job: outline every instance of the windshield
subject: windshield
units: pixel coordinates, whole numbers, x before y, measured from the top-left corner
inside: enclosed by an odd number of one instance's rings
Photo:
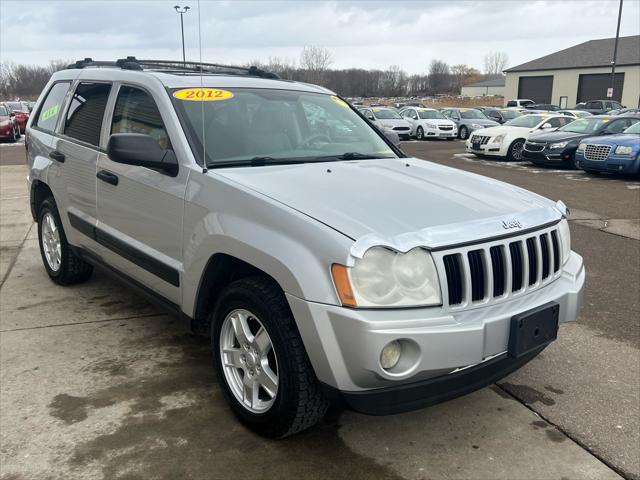
[[[25,109],[24,105],[20,102],[7,102],[6,104],[11,110],[18,111],[25,111]]]
[[[204,101],[192,101],[193,92],[200,94],[203,90],[192,88],[172,91],[174,103],[187,133],[193,150],[201,164],[204,139],[207,166],[211,166],[267,160],[276,164],[278,160],[317,161],[323,158],[341,156],[347,153],[388,158],[397,157],[386,142],[359,116],[343,101],[337,97],[323,94],[269,89],[204,89],[205,93],[215,92],[209,96],[220,100]]]
[[[640,134],[640,122],[638,122],[633,125],[627,128],[623,133],[626,134]]]
[[[487,119],[487,118],[483,113],[478,110],[474,109],[471,109],[467,110],[460,110],[460,112],[461,118],[468,119]]]
[[[376,119],[401,119],[401,116],[395,111],[387,109],[380,109],[374,108],[372,110]]]
[[[523,115],[522,113],[517,111],[511,110],[502,110],[501,112],[503,117],[507,120],[511,120],[512,119],[517,118]]]
[[[503,125],[505,125],[517,127],[532,128],[536,126],[546,117],[538,115],[528,114],[530,115],[522,115],[514,119],[510,120]]]
[[[576,133],[580,133],[589,134],[594,133],[598,131],[609,122],[609,119],[587,118],[576,120],[558,129],[560,131]]]
[[[422,119],[444,119],[447,118],[443,116],[439,111],[431,110],[421,110],[423,111],[418,111],[419,118]]]

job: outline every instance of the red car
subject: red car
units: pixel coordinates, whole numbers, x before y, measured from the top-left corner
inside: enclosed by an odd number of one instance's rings
[[[16,117],[5,104],[0,104],[0,139],[7,139],[11,142],[15,142],[20,135],[18,125],[15,119]]]
[[[27,104],[23,102],[17,101],[12,102],[5,102],[5,105],[15,114],[16,118],[15,118],[19,128],[19,133],[21,134],[25,132],[28,119],[29,119],[29,109]]]

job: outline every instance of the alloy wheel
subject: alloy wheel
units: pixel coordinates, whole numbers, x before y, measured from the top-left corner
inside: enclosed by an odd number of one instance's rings
[[[42,234],[41,240],[46,260],[51,270],[57,272],[60,268],[62,256],[62,249],[59,230],[51,213],[47,212],[43,217]]]

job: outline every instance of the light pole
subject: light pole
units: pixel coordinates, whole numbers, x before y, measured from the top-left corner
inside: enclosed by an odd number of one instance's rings
[[[177,5],[173,7],[176,11],[176,12],[180,14],[181,32],[182,44],[183,62],[183,66],[186,66],[185,46],[184,41],[184,30],[183,15],[191,8],[188,6],[181,7]]]
[[[615,39],[613,57],[612,61],[611,82],[611,94],[612,92],[611,98],[613,98],[614,87],[615,83],[615,71],[617,56],[617,52],[619,35],[623,0],[620,0],[618,16],[616,36]]]

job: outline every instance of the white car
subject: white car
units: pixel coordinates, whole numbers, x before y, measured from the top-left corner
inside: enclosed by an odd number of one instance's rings
[[[420,140],[427,138],[444,138],[451,140],[457,137],[457,127],[456,123],[448,119],[436,109],[409,107],[401,110],[400,115],[411,124],[411,130],[410,134]]]
[[[546,113],[538,114],[524,115],[509,121],[502,125],[474,131],[466,143],[466,151],[481,156],[487,156],[503,158],[514,161],[522,161],[522,150],[527,139],[534,132],[554,130],[575,120],[574,118],[568,116]]]
[[[572,117],[576,119],[587,117],[593,115],[591,113],[583,110],[561,110],[556,112],[557,114],[561,114],[566,115]]]
[[[391,130],[397,134],[401,139],[406,140],[410,138],[411,128],[411,124],[401,117],[397,111],[391,108],[383,107],[367,107],[359,109],[362,114],[375,125],[381,128],[385,128]]]

